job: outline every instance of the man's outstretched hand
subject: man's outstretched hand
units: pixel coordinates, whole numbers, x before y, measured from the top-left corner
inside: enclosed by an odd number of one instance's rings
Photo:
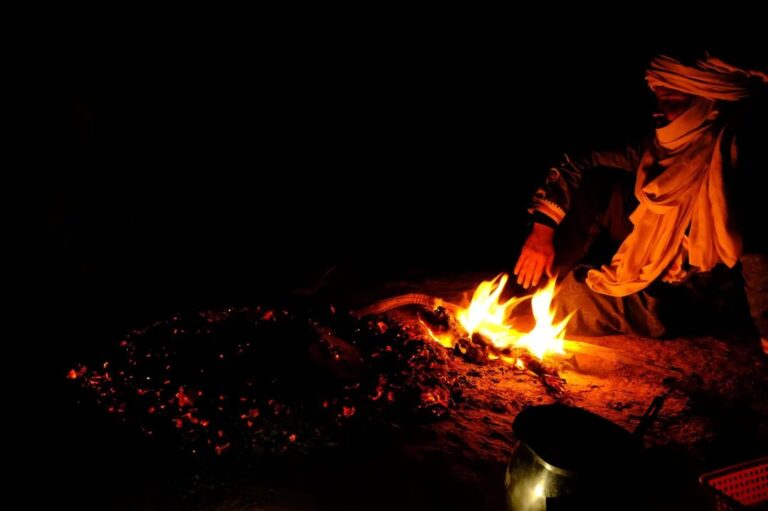
[[[550,278],[555,255],[554,246],[554,228],[540,223],[534,223],[532,232],[525,241],[513,272],[517,277],[517,283],[527,289],[531,286],[537,286],[544,271]]]

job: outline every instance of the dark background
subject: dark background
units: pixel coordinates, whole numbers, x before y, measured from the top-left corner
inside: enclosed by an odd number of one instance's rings
[[[393,30],[372,37],[363,30],[343,33],[283,33],[250,41],[224,40],[212,34],[187,34],[150,44],[138,34],[114,43],[94,38],[51,49],[44,67],[48,85],[45,96],[28,106],[27,123],[36,132],[32,158],[44,150],[47,158],[19,186],[7,189],[11,203],[18,201],[11,224],[12,275],[22,284],[16,291],[24,303],[67,301],[76,288],[98,298],[184,305],[248,300],[268,289],[297,287],[333,266],[351,266],[379,274],[414,265],[433,268],[489,266],[506,271],[514,264],[528,199],[544,172],[565,151],[620,143],[648,132],[652,100],[642,77],[649,58],[659,50],[698,55],[704,47],[754,65],[763,47],[756,42],[678,37],[643,38],[643,34],[615,29],[598,34],[552,28],[538,40],[511,31],[507,33],[405,36]]]
[[[291,27],[267,32],[256,27],[241,37],[231,37],[224,27],[169,31],[154,40],[141,31],[112,35],[108,27],[98,32],[73,30],[59,41],[52,41],[35,67],[41,72],[36,99],[25,106],[20,132],[31,142],[26,157],[37,164],[5,189],[9,200],[9,276],[16,301],[37,320],[36,306],[70,303],[75,295],[111,309],[149,310],[250,301],[274,290],[307,286],[332,267],[385,276],[408,267],[511,270],[519,249],[529,197],[546,170],[565,151],[622,143],[648,132],[652,98],[642,78],[649,58],[660,51],[698,57],[706,48],[735,62],[754,66],[766,61],[760,34],[736,27],[708,32],[694,25],[690,32],[579,24],[523,29],[517,28],[437,27],[334,29]]]
[[[661,50],[695,54],[709,48],[739,64],[765,64],[765,45],[757,31],[703,29],[699,24],[689,31],[637,29],[616,22],[588,27],[578,23],[532,27],[522,14],[503,27],[423,21],[407,29],[393,23],[372,31],[372,21],[337,29],[286,25],[270,31],[268,19],[249,29],[200,24],[181,30],[162,27],[151,38],[139,27],[115,35],[108,24],[86,32],[73,25],[44,44],[40,57],[26,63],[37,75],[15,128],[26,165],[6,178],[6,289],[9,299],[6,351],[13,417],[11,438],[21,489],[48,480],[67,488],[53,500],[80,499],[100,480],[94,465],[111,458],[87,439],[101,426],[83,422],[60,387],[68,368],[113,342],[123,331],[177,311],[232,304],[253,304],[293,289],[314,287],[323,275],[351,274],[372,282],[420,272],[512,270],[525,230],[527,201],[549,166],[565,151],[621,142],[650,130],[651,96],[642,78],[650,57]]]

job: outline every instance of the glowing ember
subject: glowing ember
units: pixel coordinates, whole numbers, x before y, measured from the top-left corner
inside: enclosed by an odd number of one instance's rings
[[[439,344],[446,348],[453,348],[455,343],[453,338],[450,333],[437,334],[422,321],[420,321],[422,325],[425,329],[430,338]]]
[[[463,383],[451,365],[435,363],[435,354],[445,356],[440,346],[424,341],[424,335],[412,338],[410,331],[392,319],[360,320],[345,313],[329,318],[326,314],[264,310],[257,306],[200,312],[156,322],[147,328],[134,330],[113,347],[107,362],[63,368],[61,376],[81,387],[108,413],[165,443],[173,443],[197,456],[282,453],[289,449],[305,450],[343,441],[349,431],[363,431],[374,419],[389,422],[409,417],[422,422],[439,419],[460,399]],[[310,386],[285,384],[300,370],[312,369],[315,384]],[[351,368],[349,374],[335,371],[338,366]],[[327,333],[341,331],[346,339]]]
[[[529,295],[522,297],[515,297],[500,303],[500,297],[508,280],[508,274],[501,274],[490,281],[483,281],[477,288],[469,305],[465,308],[459,308],[455,317],[470,335],[477,333],[489,340],[498,349],[513,348],[524,348],[539,359],[552,354],[565,354],[564,345],[565,327],[569,321],[570,315],[555,325],[553,322],[555,313],[551,304],[555,289],[555,279],[550,279],[546,287],[537,291],[534,295]],[[516,331],[509,323],[511,314],[515,307],[530,298],[535,322],[534,328],[528,333]]]

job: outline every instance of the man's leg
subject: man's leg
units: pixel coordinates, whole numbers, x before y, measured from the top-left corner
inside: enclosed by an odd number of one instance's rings
[[[667,327],[670,335],[715,335],[732,339],[756,340],[757,332],[750,311],[741,264],[737,264],[733,269],[721,264],[706,272],[695,273],[686,281],[678,285],[674,285],[658,282],[648,288],[648,292],[655,296],[661,306],[658,311],[659,318]]]
[[[654,297],[643,291],[624,297],[615,297],[594,292],[578,277],[580,266],[573,271],[569,272],[560,284],[555,300],[557,306],[556,321],[561,320],[571,313],[573,314],[566,329],[569,334],[592,336],[626,334],[653,338],[663,336],[666,332],[665,326],[658,317],[658,302]]]

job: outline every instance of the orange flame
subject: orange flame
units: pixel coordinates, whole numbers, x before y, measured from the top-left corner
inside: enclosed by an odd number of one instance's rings
[[[564,354],[565,327],[570,319],[570,315],[557,324],[553,323],[555,312],[551,304],[555,289],[555,279],[550,279],[547,285],[532,295],[514,298],[500,303],[499,299],[508,280],[508,274],[501,274],[490,281],[483,281],[477,288],[469,305],[457,311],[456,318],[469,334],[478,333],[484,336],[497,348],[524,348],[539,359],[552,354]],[[530,298],[536,326],[528,333],[516,331],[509,323],[511,313],[517,305]]]
[[[448,333],[437,334],[432,331],[432,329],[427,326],[424,321],[420,320],[421,325],[422,325],[429,336],[433,340],[444,347],[450,349],[454,347],[454,340],[452,336]]]
[[[572,315],[570,314],[558,323],[554,325],[555,310],[551,305],[555,290],[555,280],[553,277],[544,288],[536,292],[531,298],[533,315],[536,322],[534,328],[514,343],[516,347],[524,347],[535,356],[540,359],[549,354],[565,354],[564,346],[565,342],[565,328]]]

